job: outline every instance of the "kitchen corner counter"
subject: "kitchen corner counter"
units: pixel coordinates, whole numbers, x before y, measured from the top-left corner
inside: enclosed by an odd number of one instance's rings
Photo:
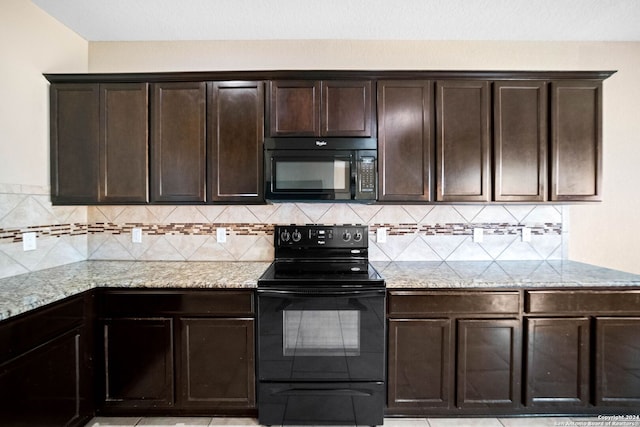
[[[269,265],[269,262],[167,262],[105,261],[85,261],[7,278],[0,280],[0,321],[93,288],[103,287],[126,288],[197,288],[201,289],[248,288],[255,288],[259,277]]]
[[[444,262],[371,262],[385,279],[387,288],[435,289],[460,288],[510,288],[514,289],[535,288],[577,288],[600,287],[640,287],[640,275],[632,274],[578,262],[557,260],[559,261],[512,261],[492,262],[466,261]]]
[[[102,287],[119,288],[142,288],[251,289],[257,287],[257,280],[270,264],[269,262],[182,262],[84,261],[36,272],[0,279],[0,321],[90,289]],[[388,289],[408,289],[541,288],[635,287],[640,287],[640,276],[619,271],[571,261],[515,261],[493,262],[459,261],[455,262],[371,262],[385,280]]]

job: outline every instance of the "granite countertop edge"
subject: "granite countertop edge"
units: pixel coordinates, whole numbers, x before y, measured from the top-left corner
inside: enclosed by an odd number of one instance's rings
[[[45,270],[0,279],[0,321],[95,288],[148,289],[255,289],[260,276],[271,262],[259,261],[206,261],[202,262],[182,261],[82,261]],[[576,289],[613,287],[640,288],[640,275],[636,275],[572,261],[509,261],[505,262],[481,261],[434,262],[371,262],[385,279],[387,288],[392,290],[441,289],[469,290],[474,289],[549,289],[553,288]]]

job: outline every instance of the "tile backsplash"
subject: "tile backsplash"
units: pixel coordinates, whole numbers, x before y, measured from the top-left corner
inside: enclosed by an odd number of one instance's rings
[[[358,223],[369,225],[370,259],[378,261],[501,260],[534,260],[566,258],[568,207],[557,205],[395,205],[327,203],[283,203],[263,205],[165,206],[51,206],[47,188],[0,184],[0,278],[87,259],[96,260],[181,260],[198,261],[209,260],[268,261],[273,259],[273,228],[274,224],[311,223],[341,224]],[[38,250],[23,252],[22,247],[22,232],[37,232]],[[142,229],[142,243],[131,243],[131,231],[135,226]],[[376,230],[385,226],[388,235],[386,243],[376,243]],[[520,231],[523,226],[531,227],[532,242],[522,242]],[[220,227],[226,228],[226,243],[216,243],[216,229]],[[474,243],[472,237],[474,228],[483,228],[484,242]]]

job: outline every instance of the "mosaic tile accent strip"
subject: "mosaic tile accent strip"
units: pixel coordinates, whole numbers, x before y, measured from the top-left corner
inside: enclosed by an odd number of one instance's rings
[[[104,233],[109,234],[130,234],[133,228],[141,228],[143,234],[152,235],[216,235],[217,228],[223,227],[227,229],[227,235],[248,235],[273,236],[274,226],[269,224],[227,223],[180,223],[158,224],[132,223],[119,224],[109,223],[93,223],[88,226],[88,234]]]
[[[52,237],[73,236],[84,235],[88,234],[89,225],[85,223],[75,223],[71,224],[60,224],[52,225],[30,226],[21,228],[9,229],[4,229],[0,228],[0,243],[15,243],[22,242],[23,238],[23,233],[31,232],[35,232],[37,238]]]
[[[34,226],[12,229],[0,229],[0,243],[13,243],[22,242],[22,234],[28,232],[35,232],[38,238],[50,237],[72,236],[103,233],[115,235],[131,233],[133,228],[141,228],[143,233],[147,235],[216,235],[217,228],[223,227],[227,229],[227,235],[243,235],[272,236],[274,231],[274,225],[270,224],[228,223],[181,223],[159,224],[131,223],[120,224],[108,223],[94,223],[90,224],[75,223],[65,224]],[[375,233],[377,229],[383,227],[387,229],[388,235],[395,236],[418,234],[431,236],[440,235],[473,235],[473,228],[483,228],[485,235],[518,235],[525,224],[507,224],[478,223],[474,224],[441,224],[429,225],[407,224],[369,224],[369,233]],[[540,226],[529,226],[533,235],[562,235],[562,223],[548,223]]]

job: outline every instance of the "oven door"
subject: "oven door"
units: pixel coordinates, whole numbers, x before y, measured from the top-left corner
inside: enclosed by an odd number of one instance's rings
[[[265,157],[266,198],[278,200],[296,199],[327,200],[346,200],[353,199],[355,188],[355,176],[353,152],[348,150],[313,151],[309,150],[267,150]]]
[[[385,372],[385,290],[284,290],[258,289],[258,362],[259,380],[276,381],[384,381]]]

